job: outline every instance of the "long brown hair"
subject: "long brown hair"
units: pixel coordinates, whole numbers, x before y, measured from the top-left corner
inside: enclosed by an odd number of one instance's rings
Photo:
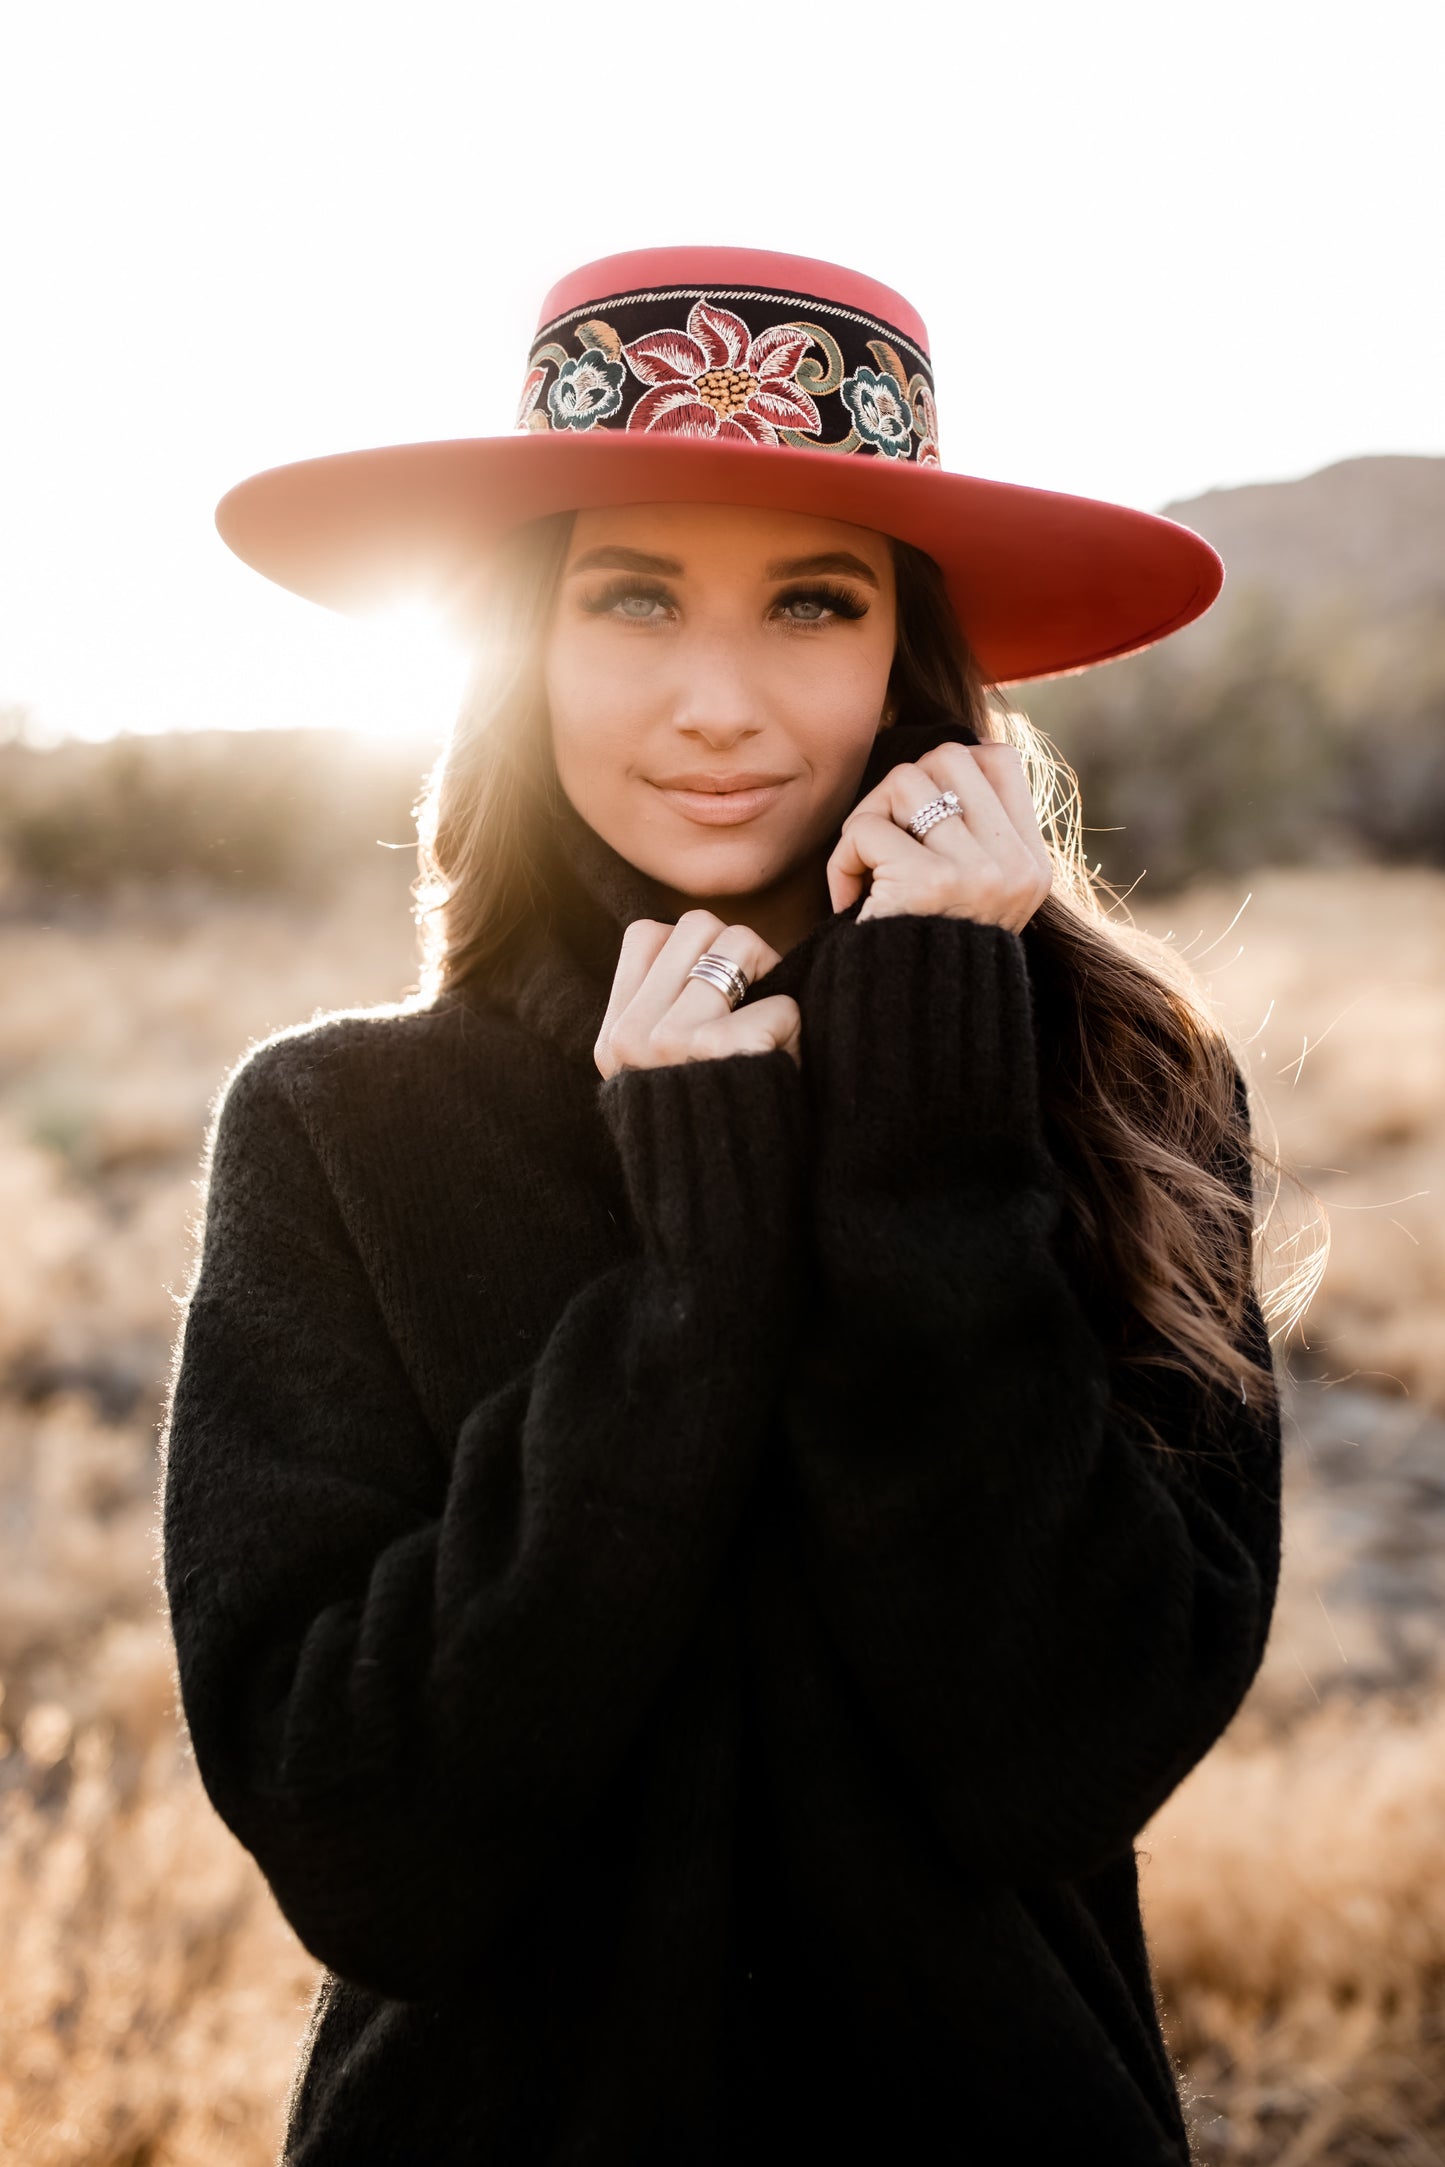
[[[1268,1399],[1274,1384],[1265,1351],[1249,1344],[1246,1311],[1260,1273],[1262,1227],[1255,1222],[1260,1177],[1279,1191],[1280,1163],[1253,1140],[1241,1064],[1178,954],[1138,929],[1085,857],[1076,780],[1053,746],[985,681],[965,639],[935,561],[909,545],[894,543],[899,621],[889,700],[898,721],[945,711],[979,738],[1018,745],[1054,866],[1054,888],[1024,933],[1040,1026],[1042,1115],[1065,1191],[1064,1243],[1078,1269],[1074,1275],[1125,1368],[1181,1370],[1248,1398]],[[570,513],[535,522],[516,539],[491,594],[487,628],[455,726],[416,804],[420,869],[414,888],[423,962],[420,999],[429,999],[506,961],[539,907],[536,822],[561,790],[552,760],[541,671],[543,638],[570,537]],[[1300,1316],[1324,1262],[1320,1243],[1260,1289],[1266,1316],[1279,1328]]]

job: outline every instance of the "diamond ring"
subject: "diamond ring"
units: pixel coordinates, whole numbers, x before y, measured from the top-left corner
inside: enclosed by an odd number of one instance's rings
[[[960,802],[955,793],[950,790],[946,790],[921,808],[906,823],[907,829],[916,839],[921,840],[932,826],[945,819],[955,815],[962,817]]]

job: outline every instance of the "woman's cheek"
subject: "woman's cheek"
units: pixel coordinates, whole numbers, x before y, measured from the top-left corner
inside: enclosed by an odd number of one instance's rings
[[[645,689],[635,659],[619,656],[605,639],[558,641],[548,659],[545,684],[551,720],[554,757],[563,785],[589,780],[599,786],[619,760],[625,760],[629,744],[640,732],[645,705]]]
[[[800,658],[791,664],[786,684],[780,685],[781,704],[792,714],[793,735],[807,745],[814,770],[825,773],[855,769],[870,746],[879,723],[891,665],[891,649],[881,653],[846,651]]]

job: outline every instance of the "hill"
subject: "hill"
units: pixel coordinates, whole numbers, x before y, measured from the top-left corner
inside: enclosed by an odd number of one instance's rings
[[[1423,609],[1445,607],[1445,458],[1394,456],[1352,458],[1297,480],[1217,490],[1164,507],[1165,514],[1200,532],[1223,556],[1228,580],[1223,595],[1197,629],[1227,621],[1239,594],[1266,590],[1282,602],[1312,612],[1339,602],[1376,619],[1412,618]]]
[[[1197,876],[1258,865],[1363,860],[1445,862],[1445,459],[1396,456],[1348,460],[1298,480],[1214,491],[1165,509],[1212,541],[1226,561],[1226,586],[1206,617],[1147,652],[1069,678],[1014,690],[1019,701],[1079,771],[1086,814],[1108,877],[1125,886],[1146,872],[1155,891]]]

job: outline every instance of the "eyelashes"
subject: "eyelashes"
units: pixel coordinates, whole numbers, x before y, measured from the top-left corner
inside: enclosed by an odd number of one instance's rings
[[[824,614],[814,617],[791,617],[784,619],[796,629],[807,630],[827,624],[830,617],[853,621],[866,615],[868,605],[852,587],[823,580],[788,587],[775,598],[772,608],[785,611],[800,605],[816,605]],[[644,612],[628,612],[618,605],[631,601],[656,604],[665,609],[676,607],[676,596],[666,585],[633,575],[623,575],[605,583],[600,589],[579,596],[579,606],[584,613],[600,618],[614,612],[624,621],[645,625],[660,621]]]
[[[674,599],[666,587],[628,574],[611,580],[592,593],[583,593],[579,598],[579,605],[586,614],[605,615],[624,600],[645,600],[668,606]],[[645,622],[646,618],[640,616],[634,621]]]
[[[790,589],[778,598],[780,604],[816,603],[825,607],[834,615],[849,620],[859,619],[866,614],[868,605],[859,596],[856,590],[846,585],[822,581]],[[809,620],[794,620],[802,623]]]

